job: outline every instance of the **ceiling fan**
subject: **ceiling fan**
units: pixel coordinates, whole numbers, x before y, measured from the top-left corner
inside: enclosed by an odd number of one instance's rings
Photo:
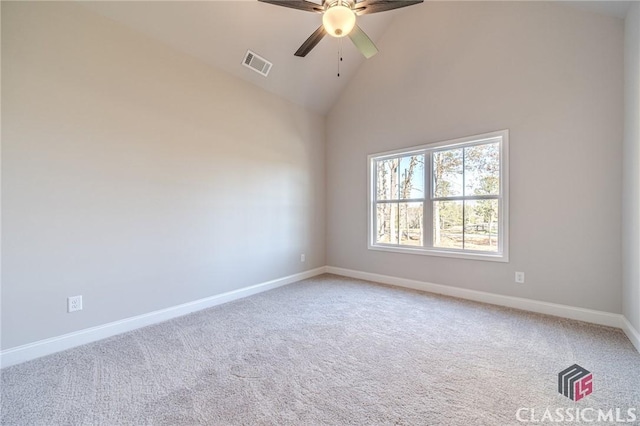
[[[424,2],[421,0],[321,0],[322,4],[315,3],[307,0],[259,0],[259,1],[275,5],[322,14],[322,24],[300,47],[295,53],[295,56],[304,57],[319,43],[326,34],[340,38],[348,35],[356,47],[367,59],[375,55],[378,51],[375,45],[362,29],[356,23],[356,16],[381,12],[408,6]]]

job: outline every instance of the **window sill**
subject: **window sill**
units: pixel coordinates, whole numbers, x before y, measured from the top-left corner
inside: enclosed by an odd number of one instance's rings
[[[476,253],[456,251],[441,249],[435,249],[417,248],[393,246],[381,245],[369,245],[369,250],[381,251],[407,254],[422,255],[452,258],[474,260],[509,263],[508,255],[503,253]]]

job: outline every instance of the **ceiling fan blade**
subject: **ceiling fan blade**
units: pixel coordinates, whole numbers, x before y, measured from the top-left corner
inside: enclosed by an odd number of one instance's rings
[[[258,1],[270,4],[306,11],[320,13],[324,11],[323,7],[317,4],[303,0],[258,0]]]
[[[322,39],[326,34],[325,28],[321,25],[300,47],[295,53],[295,56],[301,57],[305,57]]]
[[[350,38],[358,50],[368,59],[374,56],[379,51],[375,45],[362,29],[356,24],[353,29],[349,34]]]
[[[418,4],[423,2],[423,0],[363,0],[363,1],[356,3],[353,9],[357,15],[362,15],[376,13],[396,9]]]

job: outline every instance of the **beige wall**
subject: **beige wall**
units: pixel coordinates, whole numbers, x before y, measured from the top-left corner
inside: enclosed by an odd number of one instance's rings
[[[2,3],[2,264],[2,349],[8,348],[263,282],[324,265],[324,118],[209,67],[191,58],[71,3]],[[84,295],[84,311],[66,314],[66,296]],[[307,263],[300,263],[300,253],[306,253]]]
[[[623,290],[623,304],[624,314],[634,327],[640,331],[640,196],[640,3],[634,3],[628,13],[625,22],[625,116],[623,156]]]
[[[621,313],[621,158],[623,115],[623,20],[544,2],[430,2],[396,18],[379,44],[380,53],[362,67],[327,119],[327,259],[328,265],[617,313]],[[470,135],[510,128],[510,263],[502,263],[400,254],[367,250],[367,154]],[[514,284],[514,271],[526,272],[525,285]]]

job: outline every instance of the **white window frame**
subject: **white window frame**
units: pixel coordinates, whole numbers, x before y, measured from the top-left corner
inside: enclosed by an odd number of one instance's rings
[[[450,140],[368,155],[367,160],[368,182],[368,249],[373,250],[477,260],[504,262],[509,262],[509,160],[509,130],[501,130],[493,132]],[[433,152],[489,143],[498,142],[500,150],[500,191],[498,195],[498,252],[491,252],[433,247],[433,208],[434,198],[433,194],[432,157]],[[376,211],[376,190],[377,180],[376,171],[374,166],[376,161],[396,158],[417,154],[425,154],[424,175],[424,196],[423,201],[423,238],[424,246],[419,247],[395,244],[376,243],[377,216]],[[455,197],[462,199],[466,197]]]

